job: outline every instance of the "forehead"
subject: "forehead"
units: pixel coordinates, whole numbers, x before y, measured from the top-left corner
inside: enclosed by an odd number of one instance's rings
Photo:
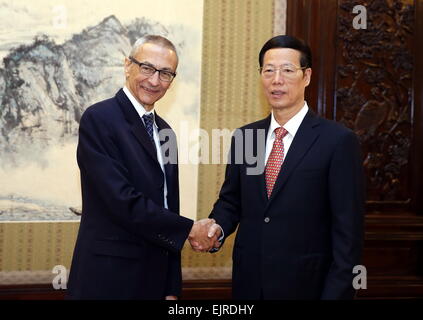
[[[135,59],[141,62],[148,62],[152,64],[157,68],[162,69],[166,68],[172,70],[176,70],[177,65],[178,63],[178,59],[175,52],[172,50],[156,44],[152,43],[145,43],[139,47],[134,56]]]
[[[266,51],[266,52],[263,59],[263,65],[270,64],[275,65],[279,65],[285,63],[291,63],[295,65],[300,65],[300,61],[301,55],[300,51],[294,49],[288,48],[276,48]]]

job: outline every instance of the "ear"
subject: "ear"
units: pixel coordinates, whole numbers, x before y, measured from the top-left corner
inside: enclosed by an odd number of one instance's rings
[[[306,70],[305,68],[304,76],[306,84],[305,85],[306,87],[310,84],[312,72],[312,69],[311,68],[307,68]]]
[[[125,77],[128,78],[129,74],[129,70],[131,63],[131,62],[126,56],[124,60],[124,65]]]

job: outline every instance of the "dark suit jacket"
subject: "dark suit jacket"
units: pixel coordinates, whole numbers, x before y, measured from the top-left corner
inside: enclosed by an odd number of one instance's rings
[[[181,290],[181,263],[180,252],[194,222],[179,215],[178,164],[166,164],[165,168],[168,194],[167,198],[169,210],[164,208],[163,202],[164,175],[158,162],[156,152],[142,121],[124,92],[120,89],[115,97],[98,103],[90,107],[84,112],[80,124],[77,157],[81,178],[83,212],[72,263],[68,286],[69,298],[78,299],[162,299],[167,295],[179,295]],[[156,115],[156,123],[160,129],[171,129],[163,119]]]
[[[211,215],[222,227],[226,237],[238,229],[235,240],[233,254],[233,298],[238,299],[340,299],[348,299],[354,296],[352,268],[359,263],[362,250],[363,232],[364,193],[362,163],[358,139],[352,131],[334,122],[318,117],[310,110],[305,117],[296,134],[285,159],[273,190],[271,197],[267,200],[264,174],[249,176],[245,170],[257,164],[250,165],[248,159],[227,165],[225,180]],[[265,140],[270,123],[270,116],[265,119],[248,125],[239,129],[243,136],[249,128],[254,134],[253,152],[264,154],[264,146],[260,149],[256,141],[257,133],[261,128]],[[235,151],[240,142],[233,138],[231,148],[231,159],[235,159]],[[242,150],[248,150],[244,140]]]

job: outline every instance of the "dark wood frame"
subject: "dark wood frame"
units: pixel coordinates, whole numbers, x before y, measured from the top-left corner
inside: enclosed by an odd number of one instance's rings
[[[398,278],[386,276],[370,279],[368,286],[373,290],[363,290],[358,294],[357,299],[396,299],[400,298],[405,299],[410,299],[421,298],[423,295],[423,280],[416,277],[409,277],[401,279],[398,285]],[[181,300],[230,300],[232,295],[231,280],[227,279],[221,280],[194,280],[184,281]],[[63,300],[66,294],[66,290],[54,290],[52,286],[47,284],[41,284],[37,285],[24,285],[0,286],[0,300]]]

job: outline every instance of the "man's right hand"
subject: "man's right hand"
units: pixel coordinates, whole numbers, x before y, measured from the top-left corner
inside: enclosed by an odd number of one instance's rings
[[[188,237],[189,242],[194,251],[201,252],[207,252],[217,245],[220,246],[220,242],[217,240],[221,233],[220,228],[215,222],[215,220],[206,218],[195,222]],[[215,230],[217,225],[219,230]]]

